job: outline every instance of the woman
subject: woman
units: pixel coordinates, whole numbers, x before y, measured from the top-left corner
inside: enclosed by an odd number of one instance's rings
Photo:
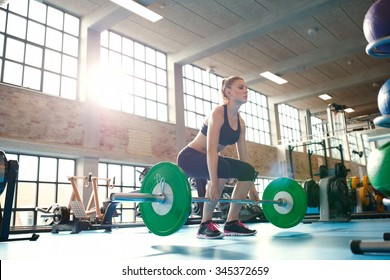
[[[233,76],[223,80],[221,90],[224,102],[211,111],[210,115],[205,118],[202,128],[193,140],[179,153],[177,161],[178,165],[184,170],[188,177],[199,178],[208,178],[208,182],[206,192],[206,197],[210,199],[210,203],[204,203],[202,220],[197,234],[198,238],[204,239],[208,238],[217,239],[226,236],[236,235],[245,236],[257,234],[255,230],[248,229],[243,223],[238,220],[241,204],[232,203],[228,215],[224,228],[224,233],[220,232],[217,225],[212,222],[212,218],[214,210],[221,195],[226,182],[230,178],[236,178],[237,182],[232,195],[232,199],[246,199],[249,192],[250,199],[259,200],[257,192],[254,185],[254,180],[256,176],[255,170],[249,162],[249,156],[247,152],[245,138],[245,123],[239,114],[240,107],[247,102],[248,90],[245,82],[243,78],[237,76]],[[236,144],[238,159],[229,158],[220,156],[219,153],[228,145]]]

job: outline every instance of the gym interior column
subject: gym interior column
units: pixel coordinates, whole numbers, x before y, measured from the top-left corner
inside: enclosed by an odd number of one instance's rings
[[[84,74],[86,83],[80,92],[81,92],[81,101],[85,101],[85,110],[84,114],[86,126],[85,129],[85,146],[90,149],[95,150],[99,150],[100,124],[98,97],[98,89],[100,88],[95,85],[98,84],[98,74],[97,76],[100,58],[100,32],[89,28],[85,30],[86,40],[83,50],[85,51],[85,70]]]
[[[174,62],[168,57],[168,92],[169,114],[169,122],[175,123],[176,127],[176,148],[178,153],[186,144],[186,137],[185,122],[184,111],[183,80],[182,65]]]
[[[99,108],[98,100],[95,91],[97,86],[92,86],[97,83],[95,74],[98,69],[100,58],[100,32],[90,28],[82,23],[81,34],[80,51],[82,59],[80,62],[80,86],[79,91],[80,97],[80,101],[84,102],[85,109],[83,116],[78,116],[84,119],[85,126],[84,145],[86,150],[81,158],[77,159],[76,164],[76,176],[87,176],[91,172],[93,176],[98,176],[98,172],[99,156],[97,152],[99,149],[99,129],[100,125]],[[79,191],[85,207],[87,205],[93,188],[89,188],[81,187],[83,183],[79,180],[77,183],[79,187]]]
[[[278,141],[281,138],[279,117],[278,112],[278,104],[274,104],[269,97],[268,104],[270,121],[271,137],[272,137],[271,142],[277,149],[277,153],[278,165],[279,169],[278,172],[280,177],[288,177],[292,175],[288,171],[289,169],[287,159],[287,145]]]

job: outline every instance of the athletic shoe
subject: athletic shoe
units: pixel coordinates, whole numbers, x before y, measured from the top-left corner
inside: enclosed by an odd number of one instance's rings
[[[225,236],[251,236],[256,234],[257,232],[256,230],[252,230],[250,229],[240,221],[238,220],[233,220],[235,221],[226,222],[224,228],[224,232]]]
[[[197,236],[199,239],[222,239],[224,236],[224,234],[218,230],[219,225],[211,221],[207,221],[202,223],[201,223],[198,231]]]

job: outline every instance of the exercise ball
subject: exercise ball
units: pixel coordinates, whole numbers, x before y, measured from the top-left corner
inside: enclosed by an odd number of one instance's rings
[[[372,43],[384,37],[390,36],[390,0],[379,0],[373,3],[367,12],[364,18],[363,25],[363,29],[364,35],[368,43]],[[383,52],[390,53],[390,44],[386,44],[379,47],[378,46],[378,50]]]
[[[377,96],[378,107],[381,114],[384,115],[390,115],[390,79],[388,79],[381,87]]]
[[[389,169],[390,171],[390,142],[389,142],[379,148],[374,150],[371,152],[367,162],[367,174],[370,182],[375,189],[381,192],[386,195],[390,195],[390,174]]]

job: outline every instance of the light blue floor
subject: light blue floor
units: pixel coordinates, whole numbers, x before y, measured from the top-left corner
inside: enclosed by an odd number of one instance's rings
[[[114,229],[110,234],[102,230],[92,231],[83,231],[77,234],[64,231],[57,234],[47,233],[39,233],[40,237],[35,241],[24,241],[4,242],[0,243],[0,260],[53,260],[53,255],[57,261],[72,259],[76,261],[85,259],[86,255],[91,256],[105,256],[112,260],[135,260],[139,261],[178,260],[390,260],[390,254],[355,255],[350,250],[350,240],[357,239],[368,241],[382,241],[384,232],[390,232],[390,219],[362,219],[349,222],[326,222],[302,223],[293,228],[287,229],[280,229],[269,223],[251,223],[247,226],[257,229],[258,235],[250,237],[226,237],[222,240],[200,240],[196,238],[197,225],[184,226],[179,232],[166,237],[162,237],[151,234],[145,227],[138,227]],[[24,236],[19,234],[9,236],[12,238]]]

